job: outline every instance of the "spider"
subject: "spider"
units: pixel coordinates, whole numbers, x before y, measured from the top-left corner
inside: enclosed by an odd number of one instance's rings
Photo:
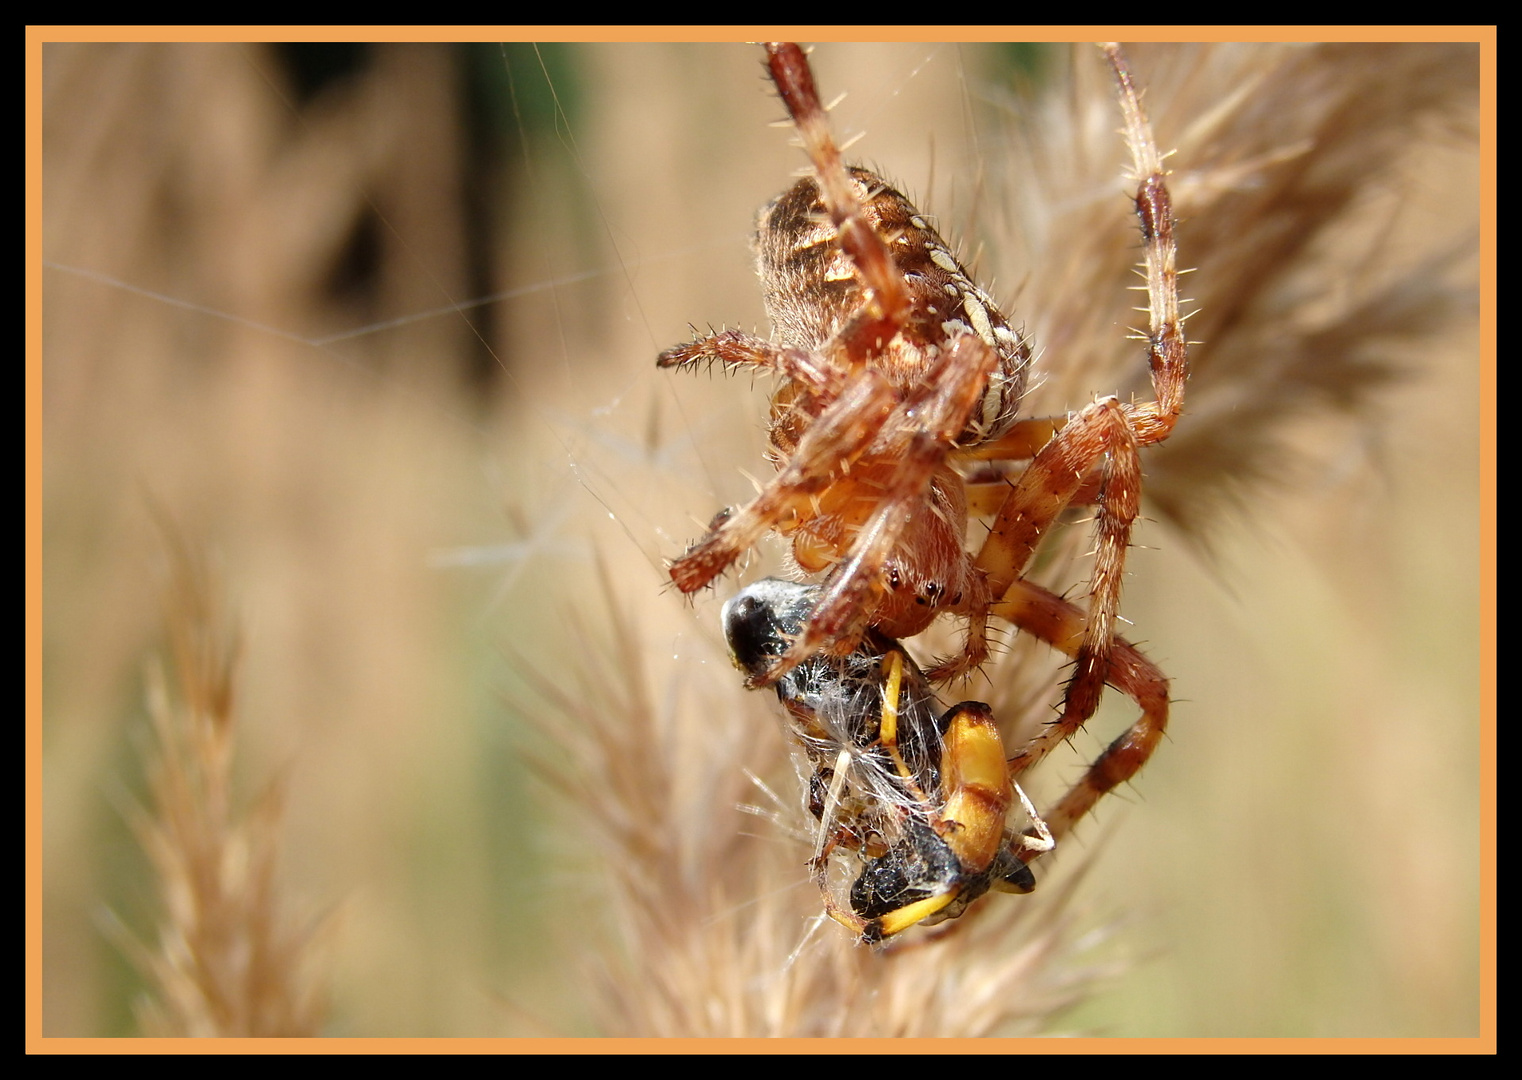
[[[1138,702],[1143,714],[1102,756],[1048,820],[1057,836],[1103,793],[1136,772],[1155,748],[1167,723],[1169,685],[1160,672],[1115,632],[1125,554],[1140,502],[1140,448],[1165,440],[1181,411],[1188,366],[1178,295],[1174,225],[1162,162],[1120,46],[1102,46],[1116,79],[1143,242],[1149,325],[1144,338],[1155,400],[1130,403],[1106,396],[1065,417],[1018,419],[1031,350],[913,204],[876,174],[843,164],[803,50],[791,43],[767,43],[768,68],[809,157],[810,173],[761,211],[755,245],[774,341],[726,330],[662,352],[658,367],[763,368],[781,377],[771,401],[769,458],[779,471],[751,503],[716,516],[707,535],[669,566],[671,580],[686,594],[708,585],[770,530],[788,537],[799,569],[824,576],[813,605],[787,647],[768,666],[748,671],[751,686],[772,685],[813,655],[848,655],[874,633],[890,641],[915,636],[944,612],[967,620],[965,646],[927,673],[936,682],[971,674],[989,656],[987,618],[998,616],[1074,659],[1059,717],[1008,763],[1013,779],[1093,716],[1107,681]],[[1095,562],[1086,612],[1023,578],[1042,538],[1066,508],[1083,502],[1096,506]],[[964,546],[969,513],[992,517],[987,537],[975,554]],[[1028,462],[1017,477],[972,483],[994,462]]]
[[[820,824],[814,868],[827,913],[869,943],[879,943],[917,923],[931,925],[960,916],[969,904],[991,888],[1025,894],[1036,886],[1027,862],[1055,846],[1050,831],[1010,775],[998,729],[988,705],[965,701],[941,713],[924,675],[897,643],[871,630],[858,647],[845,657],[818,655],[800,663],[773,684],[812,767],[807,807]],[[766,578],[741,591],[723,607],[723,627],[737,666],[751,674],[766,671],[797,635],[817,599],[818,587]],[[829,884],[829,858],[836,849],[855,851],[864,865],[849,892],[849,908],[836,901]],[[1006,831],[1006,814],[1017,795],[1032,823],[1030,835]]]

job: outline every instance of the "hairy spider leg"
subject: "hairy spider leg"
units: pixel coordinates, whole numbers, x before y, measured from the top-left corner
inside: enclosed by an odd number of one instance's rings
[[[1105,681],[1127,695],[1142,709],[1142,715],[1101,753],[1056,805],[1042,815],[1054,840],[1060,840],[1105,794],[1132,778],[1152,755],[1166,731],[1170,703],[1168,680],[1146,656],[1124,639],[1116,636],[1111,643]],[[1076,605],[1031,582],[1020,579],[994,608],[994,613],[1076,660],[1086,637],[1086,616]],[[1008,761],[1012,780],[1038,764],[1051,750],[1077,732],[1089,717],[1067,702],[1059,718],[1036,735]],[[1027,861],[1035,855],[1021,854]]]
[[[796,43],[769,42],[765,44],[770,74],[798,131],[815,174],[826,209],[838,235],[838,243],[858,271],[866,287],[867,301],[835,338],[835,353],[857,367],[894,337],[906,320],[911,302],[909,292],[882,237],[864,217],[862,205],[850,186],[850,178],[835,142],[805,54]]]
[[[874,442],[893,411],[897,395],[881,373],[866,369],[850,380],[842,393],[806,431],[785,467],[752,502],[730,514],[720,527],[701,540],[670,566],[671,578],[682,592],[692,592],[706,585],[788,515],[807,509],[811,501],[827,488],[835,476]]]
[[[1111,397],[1095,401],[1062,424],[1034,456],[1007,497],[976,560],[998,602],[992,610],[1074,658],[1074,671],[1065,689],[1062,713],[1037,742],[1044,748],[1076,732],[1097,710],[1106,681],[1118,685],[1143,708],[1143,717],[1100,759],[1066,804],[1050,817],[1058,836],[1105,792],[1135,773],[1157,745],[1167,721],[1167,683],[1158,670],[1115,633],[1126,553],[1140,505],[1141,475],[1139,448],[1165,440],[1180,413],[1189,368],[1178,297],[1174,223],[1161,160],[1122,51],[1113,43],[1103,47],[1117,79],[1137,190],[1135,203],[1145,246],[1144,265],[1149,316],[1148,351],[1155,401],[1125,404]],[[1095,556],[1088,613],[1053,621],[1042,607],[1066,602],[1022,580],[1044,533],[1068,505],[1086,498],[1094,471],[1098,473]],[[1049,421],[1028,421],[974,453],[992,459],[1024,453]],[[1017,773],[1034,763],[1034,758],[1015,758]]]

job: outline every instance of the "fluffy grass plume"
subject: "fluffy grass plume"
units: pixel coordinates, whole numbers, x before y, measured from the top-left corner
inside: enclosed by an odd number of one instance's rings
[[[235,792],[237,636],[205,560],[166,524],[170,571],[164,610],[170,663],[153,665],[148,672],[148,702],[154,738],[147,763],[153,802],[133,823],[156,875],[164,912],[155,944],[133,946],[132,953],[152,984],[152,995],[139,1009],[143,1033],[189,1037],[300,1037],[318,1035],[323,1016],[323,986],[317,923],[297,923],[281,895],[277,872],[282,806],[280,786],[273,782],[247,807]]]

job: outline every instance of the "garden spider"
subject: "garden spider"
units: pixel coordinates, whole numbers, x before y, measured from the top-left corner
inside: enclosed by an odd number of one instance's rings
[[[957,916],[987,890],[1030,893],[1036,882],[1026,863],[1055,846],[1050,831],[1010,775],[998,729],[988,705],[965,701],[942,713],[923,673],[896,643],[870,630],[860,645],[847,656],[816,655],[791,669],[773,684],[813,770],[808,783],[808,809],[820,823],[813,868],[828,914],[870,943],[879,943],[919,922],[932,925]],[[795,638],[814,606],[819,587],[766,578],[741,591],[723,607],[723,627],[736,664],[752,676],[766,671]],[[863,866],[849,892],[849,906],[837,902],[829,883],[829,859],[837,848],[856,852]],[[1017,795],[1032,823],[1029,834],[1009,834],[1006,815]]]
[[[987,619],[995,614],[1075,659],[1059,717],[1008,763],[1013,779],[1093,716],[1107,681],[1139,703],[1143,714],[1102,756],[1047,820],[1058,836],[1105,792],[1137,772],[1160,740],[1169,712],[1167,679],[1115,632],[1125,554],[1140,501],[1140,448],[1166,439],[1182,407],[1188,362],[1178,297],[1172,213],[1162,163],[1123,52],[1114,43],[1102,47],[1116,78],[1136,189],[1148,307],[1147,353],[1156,400],[1135,403],[1104,397],[1066,417],[1017,420],[1030,357],[1029,348],[909,201],[872,172],[843,165],[803,51],[795,44],[767,43],[768,68],[809,156],[811,172],[761,212],[755,247],[775,342],[734,331],[712,334],[660,354],[660,367],[763,368],[782,377],[772,398],[769,457],[779,471],[750,504],[718,515],[706,536],[670,565],[670,578],[686,594],[709,584],[771,529],[789,537],[797,566],[825,579],[790,645],[768,666],[748,671],[751,686],[772,685],[813,655],[848,655],[874,632],[889,641],[919,634],[943,611],[967,618],[965,647],[928,673],[937,682],[972,673],[988,656]],[[1086,612],[1023,578],[1045,533],[1067,507],[1080,502],[1096,505],[1095,564]],[[990,532],[976,555],[964,547],[969,513],[991,515]],[[990,463],[1028,461],[1019,476],[984,484],[969,481]]]

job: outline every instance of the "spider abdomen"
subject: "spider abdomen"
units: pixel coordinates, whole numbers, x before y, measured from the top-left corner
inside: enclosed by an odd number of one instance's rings
[[[899,389],[908,391],[921,384],[932,361],[956,338],[974,334],[997,353],[998,361],[958,443],[970,446],[997,438],[1015,422],[1031,357],[1025,340],[1010,324],[991,297],[970,278],[948,245],[906,197],[871,171],[858,167],[847,170],[867,224],[882,238],[909,294],[908,316],[897,335],[868,358],[846,357],[851,364],[862,360],[884,372]],[[869,302],[860,273],[843,248],[815,180],[807,176],[760,211],[756,241],[758,271],[776,344],[814,352],[841,338],[841,331]]]

